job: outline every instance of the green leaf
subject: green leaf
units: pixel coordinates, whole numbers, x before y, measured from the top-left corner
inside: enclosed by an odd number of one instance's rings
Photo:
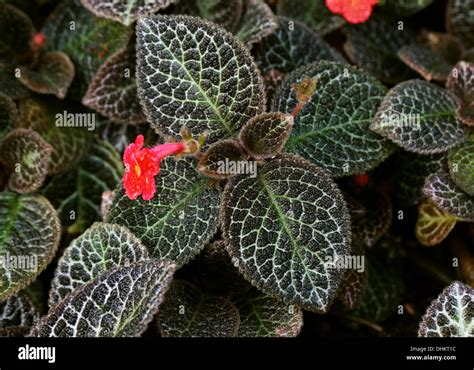
[[[450,0],[447,7],[446,26],[448,32],[460,38],[466,46],[470,46],[474,44],[474,20],[471,14],[474,9],[474,4],[469,0]]]
[[[448,164],[451,177],[457,186],[458,186],[465,192],[474,197],[474,134],[471,134],[467,139],[458,146],[452,149],[448,153]]]
[[[315,31],[319,35],[323,35],[329,33],[343,25],[345,22],[343,18],[330,12],[326,6],[324,1],[318,0],[300,0],[296,2],[293,0],[279,0],[277,3],[277,14],[283,16],[297,20],[302,22]]]
[[[459,100],[460,104],[457,112],[459,119],[468,125],[474,125],[474,64],[461,61],[455,65],[453,69],[450,73],[446,84],[446,88],[455,94]]]
[[[474,337],[474,289],[468,285],[455,281],[445,288],[439,296],[431,303],[421,321],[419,326],[418,337]]]
[[[0,303],[0,327],[1,329],[19,326],[30,327],[39,319],[39,315],[35,308],[28,297],[25,293],[19,292],[8,297],[4,302]]]
[[[392,153],[394,147],[389,142],[370,131],[369,126],[386,92],[386,88],[382,84],[355,67],[323,61],[319,63],[300,68],[291,73],[277,92],[273,105],[273,111],[288,113],[292,112],[298,104],[297,96],[293,86],[306,78],[312,78],[316,80],[316,91],[295,117],[293,129],[285,148],[290,152],[298,154],[314,162],[329,172],[332,176],[339,177],[364,172],[375,167]]]
[[[239,311],[240,317],[240,324],[237,336],[240,337],[294,337],[298,335],[303,325],[303,314],[300,308],[290,304],[286,304],[254,289],[250,292],[234,299],[235,304]]]
[[[52,148],[37,132],[31,130],[21,129],[15,129],[5,137],[0,148],[2,153],[1,161],[11,173],[9,184],[10,189],[19,193],[27,193],[38,189],[43,183],[46,177]]]
[[[143,0],[81,0],[83,5],[97,16],[114,20],[122,23],[127,26],[138,20],[139,17],[155,13],[170,6],[173,3],[177,2],[179,0],[155,0],[151,1]]]
[[[216,179],[223,179],[228,178],[238,173],[240,169],[239,164],[243,164],[246,169],[251,162],[246,158],[248,157],[240,143],[235,140],[221,140],[221,141],[214,143],[202,156],[199,161],[198,170],[204,175]]]
[[[137,95],[137,82],[135,77],[136,61],[135,46],[128,46],[110,57],[100,68],[95,76],[82,100],[83,104],[116,122],[131,124],[138,124],[146,121],[146,117],[143,113],[141,105]]]
[[[10,192],[0,192],[0,257],[3,262],[0,266],[0,302],[4,301],[8,296],[24,288],[40,274],[51,261],[57,249],[61,234],[60,224],[55,210],[45,198],[37,195],[24,195],[18,196]]]
[[[16,105],[12,99],[7,95],[0,92],[0,144],[9,131],[11,131],[17,124],[19,119],[18,115],[18,111]],[[3,157],[3,151],[0,156]]]
[[[25,13],[13,6],[5,3],[0,3],[0,34],[2,37],[0,44],[0,67],[11,67],[15,68],[21,64],[30,64],[33,60],[32,39],[35,32],[35,29],[30,19]]]
[[[302,23],[286,17],[277,17],[278,27],[272,34],[265,38],[255,45],[255,53],[257,63],[264,76],[272,70],[276,70],[282,73],[288,73],[298,68],[314,62],[325,60],[344,63],[345,59],[325,41]]]
[[[352,224],[353,240],[358,242],[368,247],[373,247],[376,243],[387,231],[391,225],[392,217],[392,205],[389,197],[384,192],[374,189],[370,189],[358,195],[358,200],[361,201],[366,211],[364,215],[353,220]]]
[[[73,240],[65,250],[58,264],[49,294],[49,307],[56,305],[70,293],[79,287],[94,280],[103,274],[120,267],[128,266],[136,262],[147,259],[148,252],[139,239],[132,234],[127,228],[117,225],[102,223],[95,223],[79,237]]]
[[[456,102],[453,95],[447,91],[433,84],[419,80],[411,80],[402,83],[391,89],[384,99],[371,125],[373,131],[389,139],[407,151],[423,154],[431,154],[444,152],[460,143],[468,133],[468,129],[456,117]]]
[[[236,336],[239,325],[239,312],[233,304],[224,298],[216,297],[209,297],[205,295],[196,287],[190,283],[182,280],[175,280],[166,295],[165,300],[161,306],[157,318],[158,328],[163,337],[232,337]]]
[[[33,327],[30,336],[37,337],[133,337],[140,336],[146,329],[148,324],[152,319],[164,297],[175,271],[175,265],[168,261],[154,260],[146,260],[116,269],[101,275],[96,279],[76,289],[57,305],[50,309],[49,313]]]
[[[239,24],[235,32],[237,38],[245,44],[250,49],[254,43],[255,44],[274,32],[277,27],[277,20],[270,7],[262,0],[244,0],[245,5],[245,9],[243,13]]]
[[[30,94],[30,90],[23,85],[15,75],[15,71],[6,71],[0,70],[0,95],[3,94],[7,96],[11,99],[15,100],[28,97]]]
[[[402,47],[413,42],[416,35],[414,31],[407,26],[400,30],[398,20],[375,15],[367,22],[357,25],[345,26],[344,30],[347,36],[344,48],[351,61],[385,83],[394,84],[408,79],[413,73],[399,59],[397,53]]]
[[[146,202],[142,199],[130,200],[125,193],[122,186],[118,192],[106,218],[106,222],[119,224],[128,227],[134,234],[140,238],[149,251],[151,257],[173,260],[180,268],[201,251],[210,240],[217,230],[217,220],[220,195],[217,189],[208,188],[206,179],[199,174],[196,169],[196,164],[193,159],[185,158],[178,160],[169,158],[163,161],[159,175],[155,177],[156,185],[156,194],[152,200]]]
[[[429,6],[434,0],[385,0],[382,5],[384,10],[389,14],[395,14],[401,16],[407,16],[412,15],[416,13]]]
[[[450,214],[440,209],[429,199],[426,199],[418,205],[418,219],[415,228],[416,237],[421,244],[427,246],[432,246],[441,243],[455,226],[457,219]]]
[[[269,158],[281,152],[287,140],[293,126],[293,116],[281,113],[264,113],[253,118],[245,124],[240,133],[240,140],[247,151],[252,157],[258,159]]]
[[[60,99],[64,99],[67,93],[69,87],[74,77],[74,66],[68,56],[61,52],[47,52],[42,54],[34,68],[32,69],[24,67],[20,68],[20,81],[31,90],[37,93],[44,94],[53,94]]]
[[[20,118],[19,126],[37,131],[43,138],[53,148],[48,167],[48,174],[55,174],[71,168],[78,163],[90,148],[91,134],[81,127],[67,127],[64,117],[64,113],[73,115],[73,111],[67,111],[68,106],[34,98],[29,98],[22,101],[20,105]],[[74,119],[75,123],[87,124],[87,114],[81,112],[78,117]],[[95,117],[93,119],[95,123]]]
[[[420,44],[412,44],[405,46],[399,50],[398,55],[401,60],[411,68],[419,73],[425,80],[446,81],[453,67],[453,64],[461,58],[462,48],[458,41],[452,40],[450,45],[438,45],[437,47]],[[447,59],[450,55],[451,60]]]
[[[256,177],[241,175],[233,177],[228,181],[222,198],[221,215],[225,242],[234,263],[247,280],[264,292],[288,302],[300,305],[304,308],[318,312],[326,312],[336,295],[341,279],[342,273],[338,266],[327,264],[328,259],[334,260],[349,254],[350,248],[350,225],[348,212],[340,191],[326,173],[316,166],[298,157],[285,155],[277,158],[259,168]]]
[[[396,175],[397,185],[396,195],[398,202],[407,207],[417,204],[423,197],[422,189],[428,176],[432,174],[440,171],[445,168],[445,153],[440,153],[428,155],[421,155],[404,151],[400,151],[394,159],[394,162],[399,164],[399,170]]]
[[[138,42],[137,48],[138,68],[138,89],[146,115],[153,127],[162,130],[164,134],[177,136],[185,123],[193,135],[197,136],[205,131],[209,131],[208,144],[223,138],[234,136],[249,119],[263,111],[265,102],[263,84],[256,66],[249,53],[235,38],[215,25],[196,18],[181,16],[157,16],[140,19],[137,26]]]
[[[439,173],[431,175],[427,178],[423,189],[424,194],[430,198],[438,208],[454,216],[463,221],[474,222],[474,198],[465,193],[460,189],[456,185],[448,173]]]
[[[92,147],[90,153],[73,169],[67,172],[54,176],[43,190],[43,194],[48,198],[57,209],[64,226],[68,226],[69,233],[76,233],[84,230],[93,222],[101,218],[100,206],[102,193],[114,189],[117,184],[121,182],[121,177],[123,170],[123,166],[119,155],[115,149],[107,142],[97,140],[92,143]]]
[[[59,5],[45,22],[42,32],[46,37],[49,50],[62,51],[68,55],[76,68],[75,78],[68,95],[75,100],[81,100],[89,85],[101,65],[113,54],[125,46],[133,31],[131,28],[127,28],[119,23],[103,18],[98,18],[91,14],[86,8],[82,6],[79,0],[66,0]]]
[[[229,296],[237,294],[242,294],[248,291],[252,286],[245,280],[232,263],[231,259],[225,247],[225,242],[222,240],[217,240],[205,248],[198,258],[198,265],[199,279],[207,292],[213,295],[220,295]]]
[[[375,323],[379,323],[397,314],[398,306],[401,302],[401,297],[404,287],[398,266],[385,256],[368,255],[365,261],[365,269],[367,269],[368,279],[362,294],[350,314]]]
[[[188,0],[186,1],[182,1],[177,3],[174,10],[174,14],[185,14],[199,17],[220,25],[232,33],[236,28],[242,16],[244,0]]]

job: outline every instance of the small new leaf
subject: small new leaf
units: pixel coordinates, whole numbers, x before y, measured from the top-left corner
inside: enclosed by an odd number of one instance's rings
[[[212,145],[203,155],[200,159],[198,167],[199,172],[206,176],[217,179],[225,179],[239,173],[239,163],[248,164],[251,162],[247,160],[247,155],[239,142],[235,140],[222,140]]]
[[[281,152],[291,132],[293,125],[293,116],[281,113],[264,113],[253,118],[245,124],[240,133],[240,140],[245,149],[253,158],[258,159],[270,158]]]
[[[456,224],[457,218],[440,209],[429,199],[426,199],[418,205],[418,219],[415,228],[416,237],[421,244],[427,246],[432,246],[441,243],[446,237]]]

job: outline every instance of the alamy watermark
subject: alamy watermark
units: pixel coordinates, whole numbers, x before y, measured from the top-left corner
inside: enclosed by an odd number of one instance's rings
[[[7,252],[4,255],[0,255],[0,266],[7,270],[17,270],[34,271],[38,271],[38,257],[35,255],[14,255]]]
[[[421,122],[419,114],[414,114],[410,113],[406,114],[402,113],[387,113],[383,112],[380,117],[380,121],[379,125],[382,127],[410,127],[416,130],[420,130],[420,122]]]
[[[252,177],[256,177],[257,173],[257,161],[246,161],[248,160],[237,161],[229,160],[227,157],[226,159],[218,162],[217,173],[221,174],[232,175],[247,174]]]
[[[57,127],[87,127],[88,130],[91,131],[95,130],[96,124],[96,113],[68,113],[66,110],[61,113],[57,113],[55,116],[55,123]]]
[[[337,255],[334,257],[330,255],[325,257],[325,264],[326,268],[331,269],[336,269],[340,270],[345,269],[351,269],[356,270],[359,274],[365,271],[365,255]]]

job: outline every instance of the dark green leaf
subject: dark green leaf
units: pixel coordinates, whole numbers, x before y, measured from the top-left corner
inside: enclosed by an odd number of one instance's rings
[[[44,94],[53,94],[61,99],[65,98],[69,87],[74,77],[74,66],[68,56],[61,52],[46,52],[40,56],[38,62],[33,69],[24,67],[20,69],[20,81],[31,90],[37,93]]]
[[[161,130],[168,135],[177,136],[185,123],[195,137],[209,130],[208,144],[226,137],[234,136],[247,120],[263,111],[265,102],[263,84],[256,66],[247,50],[232,36],[217,26],[197,18],[181,16],[158,16],[140,19],[137,26],[138,42],[138,90],[147,116],[152,126]]]
[[[55,210],[45,198],[37,195],[25,195],[19,196],[9,192],[0,192],[0,257],[2,261],[0,265],[0,302],[4,301],[7,297],[25,287],[39,275],[51,261],[56,251],[61,235],[60,223]]]
[[[1,161],[11,173],[9,184],[10,189],[19,193],[27,193],[38,189],[43,183],[46,177],[48,169],[48,165],[52,151],[52,147],[47,143],[43,139],[37,132],[31,130],[21,129],[15,129],[5,137],[0,148],[2,154]]]
[[[474,337],[474,288],[457,281],[452,283],[447,287],[443,291],[431,304],[428,308],[420,323],[418,334],[419,337]]]
[[[231,337],[236,336],[239,325],[239,312],[233,304],[225,299],[217,297],[207,297],[195,286],[183,280],[175,280],[166,295],[165,300],[161,306],[157,317],[157,321],[159,330],[164,337]]]
[[[338,265],[331,265],[326,262],[349,255],[350,229],[348,212],[340,191],[324,171],[307,161],[295,156],[282,156],[258,168],[257,177],[241,175],[231,178],[226,186],[221,205],[224,236],[228,250],[241,273],[253,284],[266,293],[317,312],[326,312],[336,295],[342,275]]]
[[[79,237],[74,240],[65,250],[58,264],[49,294],[49,304],[51,307],[57,304],[69,294],[79,287],[94,280],[103,274],[120,267],[128,266],[133,263],[147,259],[148,253],[146,249],[138,238],[133,235],[127,228],[117,225],[102,223],[96,223]]]
[[[437,207],[461,220],[472,222],[474,222],[474,197],[470,196],[462,191],[454,182],[448,173],[439,173],[431,175],[427,178],[423,189],[424,194],[430,198],[435,203]]]
[[[312,78],[316,80],[316,90],[310,99],[297,114],[294,120],[294,127],[286,145],[287,150],[311,160],[328,171],[333,176],[339,177],[364,172],[375,167],[391,154],[393,150],[393,145],[369,130],[369,126],[386,92],[386,88],[376,80],[355,67],[323,61],[319,63],[300,68],[291,73],[277,92],[272,110],[287,113],[292,112],[298,104],[297,96],[293,86],[306,78]]]
[[[384,99],[371,125],[372,130],[388,138],[406,150],[421,154],[430,154],[444,152],[453,147],[463,140],[468,133],[468,128],[461,123],[456,117],[456,110],[457,104],[453,94],[433,84],[420,80],[411,80],[402,83],[391,89]]]
[[[131,337],[140,336],[146,329],[157,310],[171,281],[176,266],[168,261],[152,260],[146,260],[125,267],[121,267],[105,274],[100,275],[97,279],[76,289],[57,305],[50,310],[48,314],[33,327],[30,336],[39,337]]]
[[[465,192],[474,197],[474,134],[471,134],[465,141],[458,146],[452,149],[448,153],[448,164],[451,177],[456,184],[458,186]]]
[[[274,32],[277,27],[277,20],[270,7],[262,0],[244,0],[245,5],[245,9],[243,13],[239,24],[235,32],[237,38],[245,44],[250,49],[254,43],[255,44]]]
[[[217,220],[220,194],[217,189],[208,188],[208,180],[199,174],[196,169],[196,163],[192,159],[186,158],[178,160],[169,158],[162,162],[160,173],[156,178],[156,194],[152,200],[146,201],[142,199],[130,200],[125,193],[122,186],[118,192],[107,216],[105,221],[126,226],[137,236],[142,240],[152,257],[173,260],[180,267],[200,252],[210,240],[217,230]]]

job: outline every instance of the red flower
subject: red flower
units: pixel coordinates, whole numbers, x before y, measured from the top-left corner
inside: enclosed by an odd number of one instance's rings
[[[181,143],[167,143],[151,148],[143,148],[144,139],[143,135],[139,135],[126,149],[123,156],[123,160],[125,165],[125,171],[123,181],[127,196],[134,201],[140,194],[144,200],[148,200],[152,199],[156,191],[155,181],[154,177],[160,172],[160,161],[168,156],[180,153],[186,150],[185,144]]]
[[[332,13],[338,14],[342,14],[345,19],[350,23],[356,24],[364,22],[368,20],[372,12],[373,6],[377,4],[379,0],[326,0],[326,5]]]
[[[355,176],[354,179],[355,184],[361,187],[365,187],[369,182],[369,177],[367,174],[363,173]]]

